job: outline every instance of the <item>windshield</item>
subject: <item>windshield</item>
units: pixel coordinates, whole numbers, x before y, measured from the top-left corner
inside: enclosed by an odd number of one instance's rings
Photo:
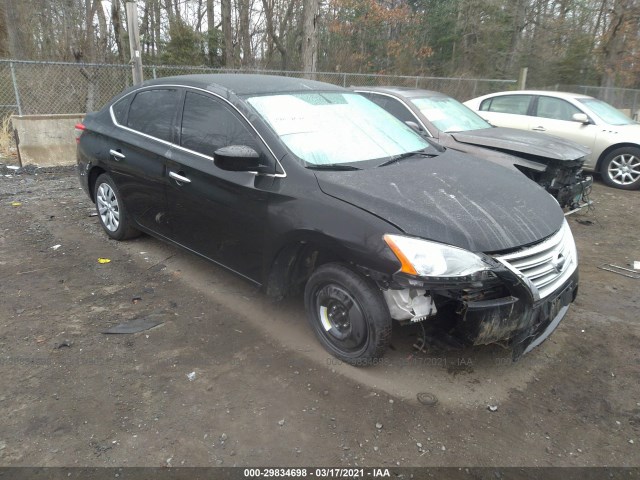
[[[483,129],[492,127],[488,122],[464,105],[451,97],[430,97],[414,98],[410,101],[420,110],[423,115],[441,131],[448,132],[457,132]]]
[[[437,153],[434,147],[411,129],[372,102],[355,93],[317,92],[250,97],[246,100],[266,120],[285,144],[296,156],[313,165],[322,165],[359,162],[390,157],[424,149],[430,149]]]
[[[593,98],[576,98],[579,102],[585,105],[589,108],[606,123],[612,125],[627,125],[636,123],[630,118],[609,104],[600,100]]]

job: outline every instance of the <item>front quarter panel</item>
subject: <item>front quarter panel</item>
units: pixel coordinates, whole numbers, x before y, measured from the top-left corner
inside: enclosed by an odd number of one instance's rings
[[[383,235],[387,233],[401,233],[401,230],[390,223],[366,211],[323,193],[311,171],[296,166],[288,169],[288,177],[275,179],[274,191],[279,193],[273,195],[268,207],[269,227],[270,232],[264,267],[266,276],[280,253],[290,245],[299,244],[314,244],[339,259],[365,269],[389,277],[399,269],[399,263],[384,242]]]

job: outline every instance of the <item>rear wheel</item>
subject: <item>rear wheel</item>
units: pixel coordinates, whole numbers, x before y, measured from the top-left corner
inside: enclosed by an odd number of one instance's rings
[[[310,277],[305,288],[305,304],[308,319],[316,335],[325,348],[338,359],[357,366],[375,365],[383,355],[389,344],[391,333],[391,318],[380,289],[369,279],[340,264],[330,263],[321,266]]]
[[[635,147],[623,147],[612,151],[605,157],[601,165],[600,171],[603,181],[608,185],[619,189],[632,190],[640,188],[640,149]]]
[[[94,191],[95,202],[99,220],[107,235],[116,240],[123,240],[137,236],[141,233],[132,226],[119,191],[112,178],[107,174],[103,172],[96,180]]]

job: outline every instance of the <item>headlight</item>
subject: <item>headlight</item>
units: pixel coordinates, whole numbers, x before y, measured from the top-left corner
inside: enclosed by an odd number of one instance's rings
[[[397,235],[387,234],[383,238],[402,265],[400,271],[412,275],[431,277],[465,277],[491,268],[477,255],[466,250],[430,241]]]

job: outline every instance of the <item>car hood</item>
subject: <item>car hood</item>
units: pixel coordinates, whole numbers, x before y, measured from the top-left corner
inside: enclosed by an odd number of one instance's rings
[[[584,157],[590,153],[589,149],[577,143],[554,136],[530,131],[499,127],[462,132],[451,132],[452,137],[458,142],[490,148],[508,152],[519,153],[558,160],[573,161]]]
[[[555,200],[539,186],[519,173],[496,164],[448,150],[436,157],[413,157],[385,167],[376,167],[355,171],[314,171],[321,190],[328,195],[344,201],[388,221],[406,234],[455,246],[476,252],[495,252],[512,249],[534,243],[555,233],[563,224],[563,213]]]

